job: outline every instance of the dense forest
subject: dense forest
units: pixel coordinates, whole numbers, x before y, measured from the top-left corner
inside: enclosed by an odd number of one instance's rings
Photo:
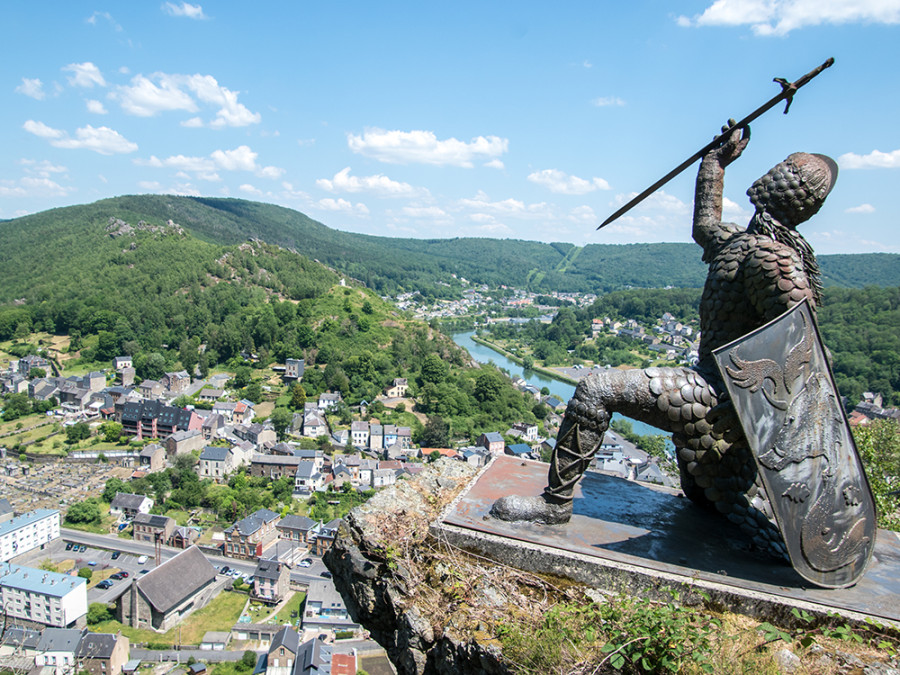
[[[234,246],[253,238],[299,252],[361,282],[381,295],[393,295],[402,291],[419,291],[426,297],[457,297],[463,288],[460,278],[494,287],[502,284],[534,291],[606,292],[630,288],[701,287],[707,271],[694,244],[575,245],[564,243],[545,244],[531,241],[459,238],[431,240],[378,237],[335,231],[299,212],[269,204],[233,199],[145,195],[112,198],[85,205],[57,209],[0,223],[0,261],[14,272],[0,289],[0,304],[19,297],[6,292],[24,286],[25,267],[34,260],[20,254],[50,246],[50,253],[60,249],[53,244],[64,241],[73,253],[85,250],[87,243],[83,236],[86,226],[105,226],[110,218],[119,218],[133,224],[142,220],[159,225],[172,220],[203,242],[221,246]],[[819,256],[825,284],[851,287],[900,285],[900,254]],[[60,259],[43,255],[38,259],[55,261]],[[36,275],[48,271],[45,265],[35,271]]]
[[[423,413],[446,416],[445,422],[455,435],[466,436],[505,427],[518,420],[537,421],[530,402],[492,367],[469,368],[463,351],[428,324],[408,319],[363,285],[341,285],[338,274],[298,253],[256,240],[226,247],[199,240],[175,223],[139,220],[130,212],[83,224],[51,218],[0,224],[4,241],[17,245],[0,245],[0,262],[5,268],[2,295],[16,300],[0,308],[0,341],[14,341],[7,351],[22,357],[32,347],[22,341],[35,332],[70,336],[69,352],[78,357],[73,365],[106,368],[114,356],[131,354],[139,378],[158,379],[164,372],[184,368],[205,375],[214,365],[225,364],[244,376],[244,394],[255,400],[261,397],[259,383],[251,383],[241,353],[255,354],[262,365],[290,357],[306,359],[305,394],[312,396],[326,390],[341,391],[348,404],[374,399],[395,377],[409,378],[413,394],[422,386],[426,395]],[[29,263],[36,259],[60,261],[42,266]],[[444,394],[452,383],[452,401]]]
[[[900,405],[900,298],[900,287],[882,288],[872,286],[861,289],[826,287],[818,313],[818,321],[824,342],[832,354],[835,379],[841,394],[854,405],[865,391],[881,392],[887,404]],[[563,307],[550,324],[531,322],[521,327],[494,325],[491,332],[497,337],[508,339],[514,334],[533,350],[535,357],[552,363],[564,351],[573,351],[576,357],[598,362],[639,364],[640,360],[628,355],[631,340],[601,334],[594,343],[584,343],[591,334],[591,320],[599,316],[622,320],[632,319],[649,329],[655,325],[666,311],[685,323],[699,323],[700,289],[636,289],[614,292],[601,297],[590,306],[578,309]]]

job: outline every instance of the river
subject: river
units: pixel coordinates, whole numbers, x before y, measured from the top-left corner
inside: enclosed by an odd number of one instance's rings
[[[480,363],[488,363],[493,362],[496,366],[509,372],[512,377],[519,376],[529,383],[539,388],[547,387],[551,393],[566,403],[573,396],[575,385],[548,377],[542,374],[526,369],[522,366],[510,360],[505,356],[473,340],[474,331],[451,334],[454,342],[468,351],[475,360]],[[667,440],[667,446],[674,449],[669,440],[670,433],[633,419],[625,418],[630,421],[635,432],[642,435],[664,435]],[[613,413],[613,419],[618,419],[624,417],[617,413]]]

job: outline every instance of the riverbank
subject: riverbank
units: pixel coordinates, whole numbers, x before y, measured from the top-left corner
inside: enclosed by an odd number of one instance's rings
[[[495,344],[476,335],[471,336],[472,341],[482,345],[494,351],[524,368],[524,363],[522,359],[507,351]],[[533,365],[528,369],[567,384],[578,385],[578,380],[548,368],[541,366]]]

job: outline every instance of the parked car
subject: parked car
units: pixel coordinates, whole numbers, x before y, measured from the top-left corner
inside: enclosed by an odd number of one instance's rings
[[[301,567],[307,568],[311,566],[313,561],[311,559],[307,558],[308,559],[303,559],[299,564],[300,568]]]
[[[98,564],[97,562],[92,560],[87,563],[89,566],[94,567]]]
[[[106,579],[101,581],[96,585],[96,588],[104,589],[108,589],[112,587],[113,583],[110,579]]]
[[[220,573],[224,575],[228,575],[231,571],[230,568],[226,565],[219,570],[219,574]]]
[[[320,576],[321,576],[327,579],[331,579],[332,577],[332,573],[326,570],[327,571],[323,571]]]
[[[142,565],[147,562],[148,558],[146,555],[141,555],[137,560],[138,565]]]
[[[120,551],[114,551],[111,556],[111,559],[114,560],[118,559],[120,557],[121,553]]]
[[[120,572],[112,574],[109,578],[110,579],[119,580],[124,579],[121,572]]]
[[[74,544],[72,542],[68,542],[65,548],[66,551],[69,551],[73,549]]]

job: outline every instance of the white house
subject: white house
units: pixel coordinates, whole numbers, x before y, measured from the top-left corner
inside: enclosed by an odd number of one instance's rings
[[[0,566],[0,606],[4,607],[9,618],[30,621],[52,627],[63,628],[73,627],[87,614],[87,583],[85,579],[64,574],[34,568],[18,566],[3,562]]]
[[[38,509],[0,523],[0,562],[6,562],[19,555],[38,548],[42,548],[52,541],[60,536],[60,519],[58,510],[44,509]]]

